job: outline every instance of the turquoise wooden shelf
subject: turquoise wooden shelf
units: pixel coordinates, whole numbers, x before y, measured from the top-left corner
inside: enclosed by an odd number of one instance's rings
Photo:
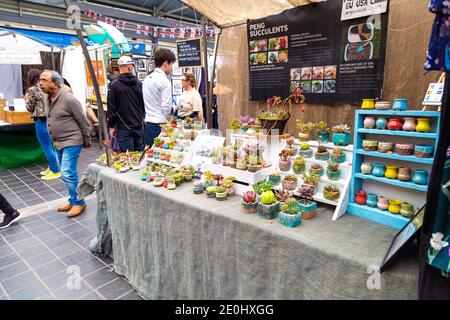
[[[432,165],[434,160],[433,158],[421,158],[413,156],[404,156],[396,154],[380,153],[382,152],[372,151],[367,151],[360,149],[359,148],[356,152],[357,154],[362,155],[376,157],[395,160],[406,161],[417,163],[429,164]]]
[[[436,139],[437,137],[437,133],[429,133],[413,132],[398,130],[384,130],[370,129],[360,128],[359,130],[358,128],[358,133],[364,133],[382,135],[397,136],[401,136],[419,138],[432,139]]]
[[[432,111],[419,111],[415,110],[407,111],[382,110],[381,110],[357,110],[357,112],[361,115],[376,115],[380,116],[383,115],[387,116],[408,117],[434,117],[439,118],[440,116],[440,112]]]
[[[366,175],[359,173],[355,173],[355,177],[360,179],[376,181],[387,184],[393,185],[399,187],[425,192],[427,192],[428,188],[428,185],[419,185],[412,182],[407,182],[401,181],[397,179],[390,179],[383,177],[378,177],[371,175]]]
[[[356,203],[350,203],[347,208],[348,213],[352,215],[356,216],[389,226],[395,229],[400,229],[404,227],[410,220],[410,219],[397,214],[393,214],[388,211],[384,211],[377,208],[373,208],[365,205],[360,205]]]

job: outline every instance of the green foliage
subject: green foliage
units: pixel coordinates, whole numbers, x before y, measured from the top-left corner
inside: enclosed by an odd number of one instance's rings
[[[274,186],[272,182],[270,181],[262,181],[260,182],[259,182],[254,185],[253,184],[253,189],[258,195],[262,195],[264,192],[272,190],[273,186]]]

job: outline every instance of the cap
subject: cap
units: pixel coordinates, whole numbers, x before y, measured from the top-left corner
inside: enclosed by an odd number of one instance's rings
[[[118,65],[120,66],[129,65],[134,65],[134,63],[133,59],[129,56],[121,56],[118,61]]]

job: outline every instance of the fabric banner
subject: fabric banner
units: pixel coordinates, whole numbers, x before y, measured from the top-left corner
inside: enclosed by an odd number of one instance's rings
[[[387,13],[380,15],[346,21],[340,21],[343,2],[339,0],[328,1],[287,10],[280,14],[257,20],[249,20],[247,26],[249,50],[249,61],[250,101],[264,101],[274,95],[285,97],[291,92],[302,90],[306,98],[306,103],[337,102],[358,103],[364,98],[380,98],[382,93],[386,48],[387,22]]]
[[[16,65],[38,65],[42,64],[40,53],[39,51],[26,51],[10,50],[6,50],[0,51],[0,64],[4,64],[9,65],[9,64]]]

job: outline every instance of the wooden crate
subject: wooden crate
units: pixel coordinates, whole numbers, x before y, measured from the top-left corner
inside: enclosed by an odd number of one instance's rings
[[[0,99],[0,120],[5,120],[5,113],[4,109],[6,106],[6,100],[4,99]]]
[[[12,124],[20,124],[33,123],[34,121],[31,114],[28,112],[13,112],[8,110],[6,111],[5,112],[5,121],[6,121]]]

